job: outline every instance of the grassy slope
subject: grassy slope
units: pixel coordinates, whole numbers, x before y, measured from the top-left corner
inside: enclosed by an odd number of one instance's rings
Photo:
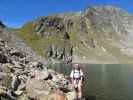
[[[20,29],[12,29],[13,32],[17,34],[16,35],[22,38],[26,44],[32,48],[36,53],[42,56],[45,56],[44,51],[50,44],[57,45],[61,44],[59,45],[62,47],[63,47],[65,43],[62,39],[58,39],[61,37],[61,33],[57,34],[54,35],[49,37],[45,38],[42,37],[37,35],[34,31],[34,25],[31,21],[30,23],[28,23],[23,27]]]
[[[75,50],[74,55],[76,55],[80,57],[86,56],[87,57],[91,60],[96,59],[98,61],[104,61],[115,62],[115,60],[120,62],[121,63],[129,63],[133,60],[129,57],[128,57],[121,52],[120,49],[111,45],[110,46],[110,42],[111,41],[106,40],[102,41],[97,35],[95,32],[95,29],[92,28],[90,24],[89,20],[86,20],[87,28],[87,34],[85,33],[79,32],[79,19],[78,15],[77,17],[75,16],[74,22],[76,23],[74,28],[70,30],[66,30],[69,32],[71,38],[70,39],[71,44],[73,44]],[[62,46],[66,45],[64,41],[61,39],[62,35],[62,33],[56,34],[46,38],[43,38],[37,35],[36,34],[34,31],[34,26],[33,22],[30,22],[26,24],[20,29],[13,29],[12,31],[14,32],[25,41],[26,44],[30,46],[33,50],[37,52],[37,54],[42,55],[40,56],[45,56],[44,51],[50,44],[59,45],[60,47],[64,47]],[[97,47],[95,48],[88,48],[80,42],[82,41],[80,40],[87,40],[91,39],[92,37],[97,43]],[[106,52],[103,51],[101,47],[104,47],[106,50]],[[117,41],[113,40],[111,42],[115,42]]]

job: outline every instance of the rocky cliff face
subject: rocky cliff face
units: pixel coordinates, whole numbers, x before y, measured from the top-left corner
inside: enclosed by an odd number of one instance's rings
[[[72,59],[73,47],[70,41],[68,40],[70,40],[69,31],[67,29],[71,28],[73,25],[73,23],[71,19],[64,19],[64,17],[54,16],[54,15],[52,16],[39,18],[35,21],[34,25],[36,34],[39,35],[44,38],[48,38],[53,36],[56,37],[56,35],[58,40],[57,40],[59,44],[51,43],[46,48],[44,51],[44,53],[45,53],[47,57],[51,57],[55,59],[62,60],[66,62],[72,62]],[[60,38],[59,36],[60,34]],[[60,44],[62,45],[59,45]]]
[[[105,43],[109,45],[113,48],[117,48],[118,52],[122,54],[120,55],[127,56],[129,61],[130,57],[132,60],[132,53],[133,47],[132,43],[133,39],[132,40],[133,34],[133,15],[130,15],[126,12],[119,8],[116,8],[112,6],[103,6],[99,7],[93,7],[85,11],[85,17],[91,21],[91,25],[93,28],[98,37],[104,41],[105,42],[106,40],[109,42]],[[120,57],[116,57],[116,60],[119,59],[119,58]],[[107,47],[102,46],[106,49]],[[110,52],[110,53],[114,54],[111,52]],[[117,54],[115,55],[117,56]],[[118,56],[120,56],[119,54]],[[110,42],[112,43],[109,43]]]
[[[88,8],[87,9],[79,13],[70,13],[54,15],[50,15],[45,17],[40,17],[33,21],[26,24],[20,29],[16,31],[15,32],[20,35],[29,33],[30,35],[35,36],[34,40],[37,38],[37,42],[29,39],[25,39],[33,49],[38,52],[42,55],[51,59],[59,61],[72,62],[78,62],[99,63],[132,63],[133,55],[132,43],[133,24],[133,16],[122,10],[122,9],[111,6],[96,6]],[[30,45],[34,42],[37,46],[38,45],[39,50],[35,48],[35,46]]]
[[[128,40],[131,35],[133,31],[132,26],[133,28],[133,16],[131,15],[130,15],[124,11],[119,8],[115,8],[111,6],[106,6],[102,7],[93,7],[86,11],[85,12],[86,19],[87,17],[91,22],[92,26],[94,27],[97,34],[101,34],[101,36],[99,35],[100,37],[104,37],[105,39],[110,38],[110,39],[114,39],[118,38],[120,41],[120,39],[123,40]]]

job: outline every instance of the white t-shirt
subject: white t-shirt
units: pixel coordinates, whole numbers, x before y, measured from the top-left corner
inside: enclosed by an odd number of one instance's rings
[[[70,77],[73,78],[81,78],[79,77],[83,76],[83,72],[80,68],[80,70],[75,69],[71,71]]]

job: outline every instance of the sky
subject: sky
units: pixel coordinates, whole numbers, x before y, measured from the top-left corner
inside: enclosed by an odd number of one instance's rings
[[[133,14],[133,0],[0,0],[0,20],[9,27],[19,27],[25,23],[25,22],[33,20],[38,17],[41,16],[46,16],[50,14],[60,13],[71,12],[77,12],[81,11],[85,8],[91,5],[112,5],[117,6],[123,9],[132,14]]]

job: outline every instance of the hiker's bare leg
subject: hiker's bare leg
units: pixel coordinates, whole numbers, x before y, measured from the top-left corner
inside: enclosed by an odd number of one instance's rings
[[[78,100],[78,88],[75,88],[75,99]]]
[[[76,81],[73,81],[73,87],[75,94],[75,99],[78,100],[78,88],[76,86]]]
[[[82,97],[82,87],[80,83],[78,86],[78,98],[81,99]]]

